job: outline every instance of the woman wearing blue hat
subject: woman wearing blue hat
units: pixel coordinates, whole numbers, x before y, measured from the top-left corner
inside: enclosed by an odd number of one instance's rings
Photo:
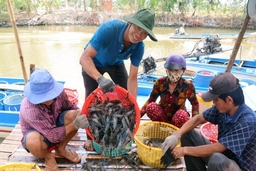
[[[50,151],[54,148],[57,155],[61,156],[75,163],[79,163],[81,159],[75,151],[65,149],[66,145],[77,132],[78,128],[87,128],[89,125],[86,115],[81,115],[78,107],[68,100],[68,97],[63,88],[63,84],[57,82],[46,69],[37,69],[31,74],[30,81],[25,85],[24,90],[25,97],[21,103],[20,114],[20,123],[23,136],[21,141],[24,148],[33,155],[39,158],[45,158],[45,171],[55,171],[59,169],[54,156]]]
[[[158,41],[152,31],[154,26],[155,14],[151,9],[142,9],[132,16],[124,16],[125,22],[118,20],[113,20],[103,23],[97,30],[91,39],[86,45],[80,59],[80,63],[83,69],[82,72],[84,82],[86,97],[99,86],[105,92],[112,91],[114,88],[114,83],[126,89],[136,98],[137,96],[137,76],[140,63],[144,53],[144,45],[143,41],[148,37],[154,41]],[[128,75],[124,62],[126,59],[130,59],[131,63]],[[86,141],[85,148],[92,151],[93,149],[90,141]],[[111,79],[106,79],[103,75],[104,73],[108,73]]]

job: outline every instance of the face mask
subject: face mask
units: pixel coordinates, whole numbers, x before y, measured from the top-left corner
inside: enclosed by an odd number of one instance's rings
[[[178,72],[174,72],[167,70],[166,71],[168,77],[171,82],[178,82],[182,76],[183,74],[183,72],[182,71]]]

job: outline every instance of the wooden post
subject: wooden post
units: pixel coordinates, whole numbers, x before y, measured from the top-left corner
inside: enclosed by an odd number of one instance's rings
[[[35,64],[30,64],[30,75],[34,72],[35,68]]]
[[[226,72],[230,72],[234,63],[237,53],[240,47],[241,43],[243,39],[244,34],[246,30],[248,24],[250,20],[250,16],[249,18],[248,14],[244,20],[243,26],[242,27],[239,33],[237,40],[235,44],[231,55],[230,58],[229,62],[225,71]]]
[[[19,38],[17,30],[17,26],[16,25],[14,16],[11,2],[9,1],[11,0],[6,0],[7,2],[8,11],[10,16],[10,21],[11,19],[12,26],[14,30],[15,37],[18,49],[19,56],[22,70],[24,81],[26,84],[28,80],[27,77],[24,63],[21,49]]]

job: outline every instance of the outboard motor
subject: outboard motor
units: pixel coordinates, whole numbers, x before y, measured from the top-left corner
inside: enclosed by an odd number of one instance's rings
[[[155,71],[157,64],[156,66],[156,62],[155,60],[152,56],[148,56],[148,57],[142,60],[141,63],[141,64],[143,68],[143,73],[147,74],[151,73]]]
[[[179,34],[179,28],[175,29],[174,35],[175,34]]]
[[[205,39],[204,47],[203,47],[205,52],[208,54],[210,54],[222,51],[221,44],[219,40],[220,40],[219,36],[217,35],[211,35]]]

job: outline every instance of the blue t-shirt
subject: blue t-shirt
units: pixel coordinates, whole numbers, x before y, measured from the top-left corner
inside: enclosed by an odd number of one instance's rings
[[[218,142],[225,146],[229,150],[227,150],[222,153],[229,158],[235,160],[240,167],[244,170],[255,170],[256,166],[256,116],[255,112],[250,109],[246,104],[241,104],[233,117],[230,116],[226,113],[220,113],[215,105],[211,108],[210,108],[203,112],[203,117],[208,121],[214,124],[218,124]]]
[[[123,64],[125,59],[126,60],[130,58],[131,62],[131,64],[138,67],[143,56],[144,52],[144,43],[142,42],[138,42],[140,43],[133,44],[124,52],[123,53],[124,46],[123,42],[124,34],[125,31],[128,26],[128,24],[124,22],[117,20],[112,20],[102,24],[96,31],[91,39],[86,45],[84,49],[90,44],[97,52],[97,54],[93,59],[93,61],[96,67],[107,67],[115,65]]]

